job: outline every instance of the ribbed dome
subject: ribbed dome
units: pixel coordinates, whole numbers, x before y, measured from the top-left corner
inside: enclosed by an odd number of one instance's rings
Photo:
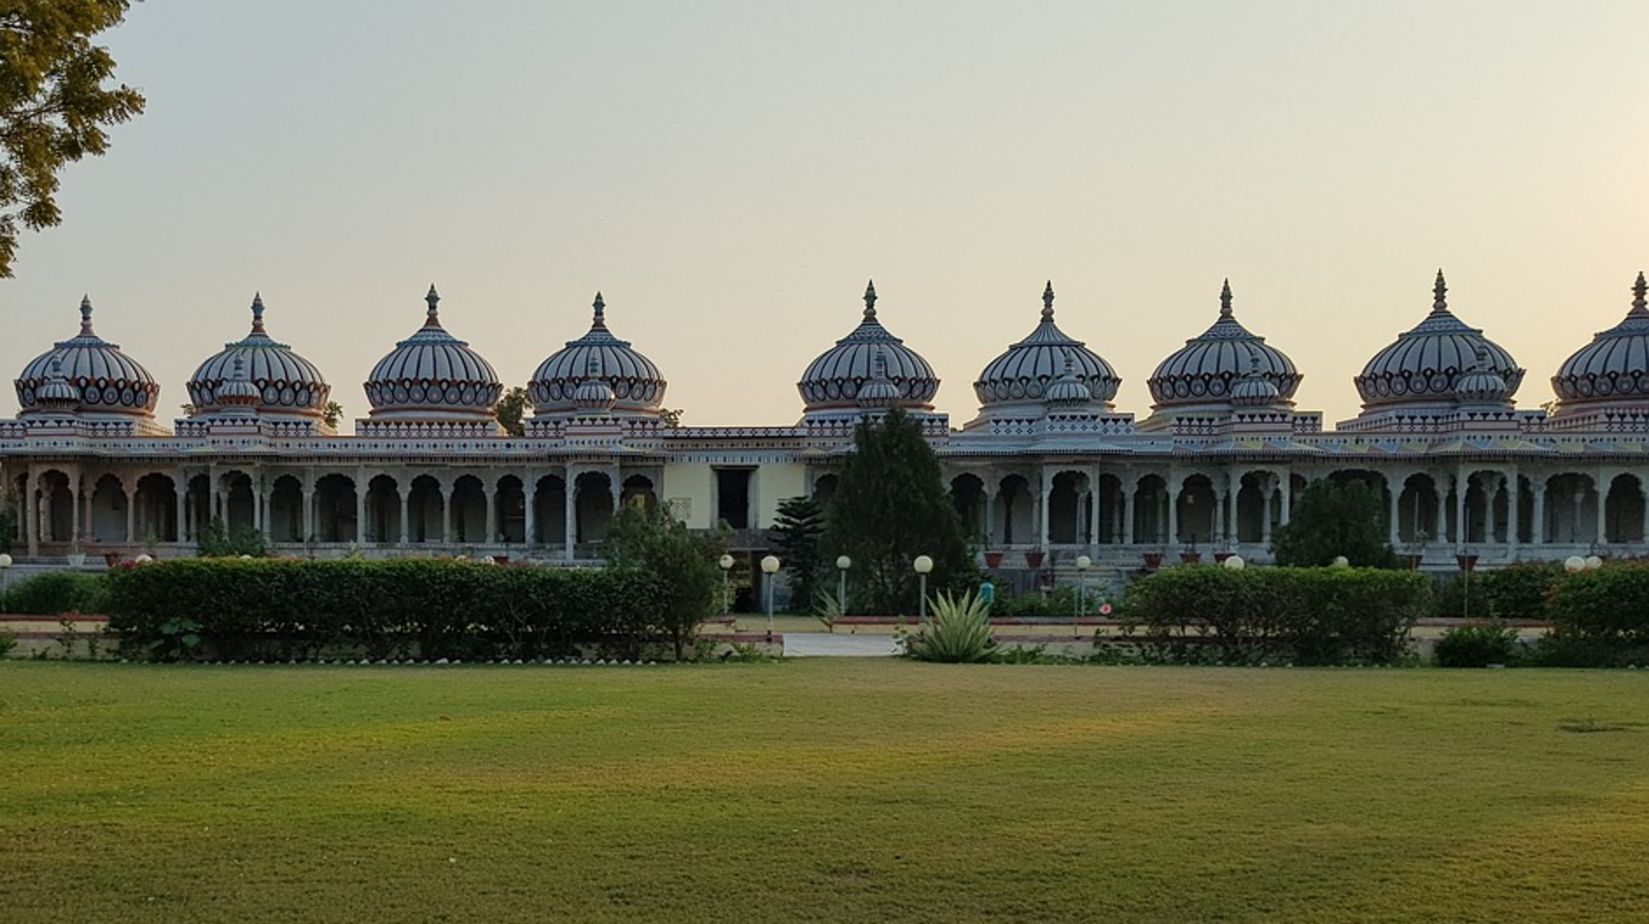
[[[364,387],[375,418],[397,419],[467,419],[491,417],[503,388],[493,367],[466,344],[445,331],[439,319],[438,304],[440,297],[432,284],[427,296],[427,318],[424,326],[411,337],[400,343],[374,367]]]
[[[1234,405],[1251,408],[1264,407],[1280,403],[1282,399],[1279,389],[1264,373],[1261,367],[1261,360],[1258,354],[1252,354],[1250,358],[1250,370],[1231,388],[1231,401]]]
[[[1094,403],[1095,399],[1091,386],[1076,375],[1073,357],[1068,353],[1064,359],[1062,372],[1046,389],[1046,402],[1052,406],[1070,409],[1077,408]]]
[[[635,414],[656,413],[662,404],[667,384],[655,363],[607,330],[604,317],[605,303],[599,291],[593,303],[594,313],[591,328],[583,337],[569,342],[540,365],[528,385],[537,415],[564,413],[580,409],[576,395],[581,384],[590,376],[599,376],[613,392],[616,400],[610,410]]]
[[[252,408],[259,404],[263,396],[263,392],[249,377],[244,356],[237,354],[234,358],[230,378],[218,384],[215,390],[215,397],[220,406],[240,408]]]
[[[1640,271],[1633,288],[1634,298],[1631,309],[1618,325],[1596,335],[1591,343],[1568,358],[1552,379],[1552,385],[1560,400],[1559,413],[1574,405],[1625,402],[1639,404],[1649,401],[1649,285]]]
[[[867,285],[862,321],[855,329],[810,363],[797,386],[808,412],[857,407],[858,391],[873,379],[875,357],[878,347],[883,352],[887,379],[898,391],[897,406],[928,410],[940,383],[927,361],[884,328],[878,320],[875,305],[877,298],[873,284]]]
[[[66,382],[78,392],[78,405],[71,409],[79,413],[116,415],[152,419],[160,390],[158,384],[145,368],[120,351],[120,347],[97,336],[92,325],[93,308],[88,298],[83,298],[80,307],[82,321],[79,334],[72,339],[56,343],[51,351],[37,357],[27,365],[15,383],[20,405],[20,415],[25,416],[38,407],[40,391],[49,380],[55,363]]]
[[[1109,402],[1115,397],[1121,380],[1111,365],[1081,342],[1067,336],[1055,325],[1053,305],[1054,295],[1050,281],[1044,290],[1041,320],[1030,334],[991,361],[974,384],[975,394],[983,408],[1041,403],[1051,386],[1069,364],[1075,380],[1087,389],[1091,400]]]
[[[899,404],[902,394],[901,390],[888,378],[885,348],[879,345],[874,349],[873,374],[871,380],[858,390],[857,403],[862,408],[877,410],[891,409]]]
[[[1481,330],[1467,326],[1449,311],[1446,300],[1446,283],[1440,269],[1434,285],[1434,307],[1423,321],[1373,357],[1354,381],[1366,408],[1400,405],[1454,404],[1457,379],[1473,365],[1479,345],[1486,349],[1486,370],[1498,373],[1509,389],[1508,397],[1516,392],[1525,372],[1505,350],[1483,336]]]
[[[1461,405],[1480,406],[1510,407],[1511,390],[1502,375],[1492,368],[1487,348],[1478,344],[1472,365],[1458,378],[1454,391],[1457,399]]]
[[[316,366],[269,336],[264,323],[265,305],[257,294],[251,304],[252,324],[250,333],[242,340],[226,344],[224,349],[205,361],[190,378],[186,386],[196,411],[206,411],[225,404],[223,390],[235,377],[235,367],[240,366],[257,397],[251,403],[267,413],[320,418],[330,397],[330,387]],[[245,387],[237,385],[237,404],[243,404]]]
[[[616,404],[617,397],[614,391],[600,375],[599,359],[592,353],[588,361],[586,378],[575,388],[573,395],[573,404],[583,413],[604,414],[610,412]]]
[[[60,361],[53,359],[51,363],[47,381],[35,392],[38,406],[47,410],[72,412],[79,403],[80,393],[67,379],[62,370]]]
[[[1227,280],[1221,291],[1219,317],[1214,325],[1162,361],[1147,381],[1156,408],[1229,403],[1236,383],[1258,365],[1258,371],[1277,389],[1279,401],[1286,402],[1291,399],[1303,377],[1287,355],[1266,343],[1264,338],[1250,332],[1235,319],[1232,307],[1232,293]]]

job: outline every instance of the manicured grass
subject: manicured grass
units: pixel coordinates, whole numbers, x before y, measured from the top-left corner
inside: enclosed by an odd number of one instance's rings
[[[1642,921],[1649,896],[1649,672],[1600,672],[931,666],[900,662],[827,660],[770,664],[637,668],[235,668],[0,662],[0,921],[718,921],[1100,920],[1115,921]]]

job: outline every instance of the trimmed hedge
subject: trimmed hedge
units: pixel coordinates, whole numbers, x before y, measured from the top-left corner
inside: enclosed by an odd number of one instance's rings
[[[1128,631],[1140,638],[1148,654],[1156,658],[1185,663],[1246,664],[1268,662],[1308,664],[1395,663],[1408,653],[1409,632],[1416,619],[1429,611],[1432,582],[1419,573],[1374,569],[1261,567],[1236,571],[1217,566],[1189,566],[1165,570],[1133,583],[1124,602],[1123,617]]]
[[[1548,598],[1548,613],[1553,625],[1553,636],[1570,640],[1617,645],[1624,648],[1649,646],[1649,566],[1641,563],[1610,563],[1600,569],[1567,575],[1555,583]]]
[[[62,615],[72,613],[104,615],[109,605],[106,582],[100,575],[62,571],[46,573],[12,582],[8,591],[0,601],[0,612],[22,615]]]
[[[635,658],[669,636],[662,619],[666,590],[655,576],[630,569],[562,570],[434,560],[368,561],[220,560],[164,561],[109,573],[110,629],[119,633],[128,652],[143,656],[163,650],[169,655],[264,660],[314,656],[332,649],[360,650],[372,658],[418,655],[425,658],[529,658],[571,655],[590,643],[615,656]],[[186,651],[175,648],[180,624],[200,640]]]
[[[1502,568],[1474,572],[1470,578],[1469,599],[1470,609],[1469,618],[1516,619],[1543,621],[1549,619],[1548,602],[1552,590],[1565,579],[1566,573],[1561,563],[1518,563]],[[1436,596],[1435,617],[1461,618],[1465,615],[1466,589],[1464,577],[1454,576],[1443,582]]]

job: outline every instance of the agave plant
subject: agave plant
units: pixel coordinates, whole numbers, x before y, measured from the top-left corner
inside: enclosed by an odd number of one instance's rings
[[[974,663],[989,660],[994,646],[989,619],[989,603],[970,592],[958,598],[946,593],[933,598],[930,603],[932,618],[929,625],[907,642],[906,653],[917,660],[953,663]]]
[[[843,616],[847,615],[845,602],[835,594],[825,591],[820,591],[815,598],[814,617],[829,630],[833,634],[835,625]]]

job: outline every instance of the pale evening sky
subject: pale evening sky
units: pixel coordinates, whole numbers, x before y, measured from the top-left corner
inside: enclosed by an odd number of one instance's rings
[[[1452,306],[1530,369],[1517,403],[1530,408],[1552,397],[1548,379],[1562,359],[1625,314],[1632,278],[1649,260],[1649,2],[868,3],[206,2],[148,0],[107,37],[124,80],[147,93],[147,113],[113,132],[112,152],[65,172],[62,227],[22,238],[16,280],[0,281],[0,365],[11,378],[33,356],[74,333],[83,291],[97,304],[97,326],[162,380],[162,417],[172,420],[193,367],[246,329],[253,290],[264,293],[271,332],[320,365],[351,420],[368,409],[359,384],[379,357],[421,323],[425,287],[437,283],[448,328],[480,349],[508,384],[524,384],[542,358],[586,329],[592,293],[605,292],[611,326],[659,364],[687,424],[791,424],[801,411],[794,385],[806,363],[857,323],[865,278],[875,277],[883,322],[931,361],[943,381],[937,403],[960,425],[976,410],[970,382],[993,356],[1035,326],[1043,280],[1054,280],[1060,326],[1104,355],[1124,378],[1118,408],[1147,415],[1146,378],[1161,358],[1214,320],[1221,279],[1231,277],[1239,320],[1291,355],[1306,376],[1297,401],[1333,422],[1357,411],[1351,378],[1372,354],[1425,314],[1435,269],[1447,271]]]

